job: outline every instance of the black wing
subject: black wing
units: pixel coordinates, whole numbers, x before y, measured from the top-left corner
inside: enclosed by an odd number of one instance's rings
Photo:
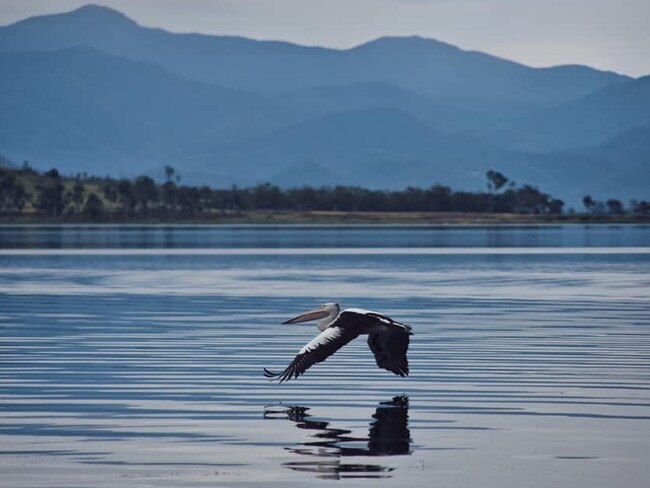
[[[264,373],[266,377],[278,379],[280,383],[288,380],[292,378],[297,378],[305,372],[311,366],[326,359],[359,335],[357,330],[334,326],[326,329],[313,339],[301,349],[289,366],[282,373],[272,373],[264,367]]]
[[[368,335],[368,344],[375,357],[378,367],[385,369],[395,374],[403,377],[409,375],[409,368],[407,356],[407,352],[410,340],[410,332],[405,332],[402,328],[385,327]]]

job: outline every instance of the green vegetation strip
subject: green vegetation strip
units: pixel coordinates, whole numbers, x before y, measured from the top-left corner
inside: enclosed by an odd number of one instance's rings
[[[619,200],[610,199],[604,203],[587,196],[583,199],[585,213],[563,213],[564,202],[528,185],[519,186],[497,171],[487,171],[488,192],[455,191],[438,183],[428,188],[409,188],[400,191],[374,190],[350,186],[283,188],[267,183],[248,188],[213,189],[207,186],[181,185],[175,170],[167,166],[165,183],[157,183],[149,176],[140,176],[132,180],[86,176],[64,177],[55,169],[40,174],[26,164],[20,169],[0,168],[0,221],[22,223],[90,223],[94,222],[185,223],[406,223],[470,224],[475,223],[628,222],[647,222],[650,218],[650,202],[633,200],[627,209]]]

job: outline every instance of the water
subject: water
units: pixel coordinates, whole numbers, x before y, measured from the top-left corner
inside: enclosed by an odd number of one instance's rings
[[[210,486],[303,486],[346,479],[355,486],[538,487],[646,487],[650,474],[650,226],[569,226],[446,227],[339,227],[167,226],[154,227],[0,226],[0,471],[4,485],[13,487]],[[265,381],[261,368],[281,369],[316,331],[312,325],[279,326],[279,322],[331,299],[344,305],[375,309],[414,326],[410,352],[411,376],[404,380],[377,368],[363,338],[355,341],[296,381],[279,385]]]

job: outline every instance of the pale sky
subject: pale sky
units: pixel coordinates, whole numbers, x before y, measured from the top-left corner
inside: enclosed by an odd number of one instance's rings
[[[30,16],[67,11],[88,3],[95,3],[111,7],[124,13],[142,25],[160,27],[171,31],[244,36],[259,39],[285,40],[301,44],[343,48],[353,46],[384,35],[417,35],[438,39],[466,49],[479,50],[534,66],[578,63],[636,76],[650,74],[650,0],[95,0],[0,0],[0,25],[5,25]]]

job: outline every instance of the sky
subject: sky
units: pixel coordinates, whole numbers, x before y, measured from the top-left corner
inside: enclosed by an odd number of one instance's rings
[[[88,3],[100,4],[119,10],[143,25],[157,27],[176,32],[196,32],[221,35],[237,35],[258,39],[284,40],[306,45],[346,48],[386,35],[417,35],[441,40],[469,50],[478,50],[534,66],[548,66],[560,64],[584,64],[635,76],[650,75],[650,0],[93,0],[0,0],[0,25],[6,25],[30,16],[68,11]]]

